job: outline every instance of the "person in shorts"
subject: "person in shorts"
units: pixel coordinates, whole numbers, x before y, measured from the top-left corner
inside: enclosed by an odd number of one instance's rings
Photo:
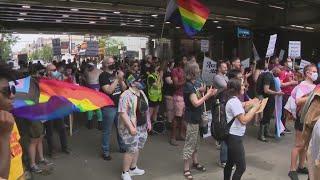
[[[187,58],[183,56],[183,59],[175,63],[176,67],[172,70],[171,75],[173,82],[175,90],[173,94],[175,117],[173,121],[172,122],[172,130],[170,140],[170,144],[174,146],[176,146],[179,144],[175,141],[178,140],[184,140],[185,126],[182,120],[184,115],[185,105],[183,95],[183,88],[186,81],[184,69],[184,67],[187,62]],[[180,136],[180,137],[177,138],[177,129]]]
[[[149,110],[148,100],[146,96],[142,90],[146,87],[143,84],[141,80],[133,75],[129,75],[126,81],[129,89],[123,92],[120,97],[119,102],[118,110],[119,114],[119,121],[118,126],[119,134],[123,141],[126,148],[123,159],[123,171],[120,177],[124,180],[131,180],[131,176],[141,175],[145,174],[145,171],[137,167],[137,163],[139,155],[139,151],[142,150],[147,139],[148,135],[148,131],[151,131],[151,126]]]

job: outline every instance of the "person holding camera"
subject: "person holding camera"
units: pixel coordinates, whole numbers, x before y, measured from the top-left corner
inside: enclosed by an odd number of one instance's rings
[[[127,87],[124,81],[124,74],[121,70],[117,70],[114,59],[111,57],[103,61],[102,66],[103,72],[100,74],[99,79],[100,91],[104,93],[110,97],[114,101],[114,106],[103,107],[101,110],[103,115],[102,130],[103,134],[102,141],[102,148],[103,152],[102,156],[104,160],[111,160],[110,151],[110,135],[112,131],[112,126],[113,122],[116,126],[118,123],[118,116],[117,109],[121,93],[127,89]],[[118,144],[122,153],[126,151],[123,141],[119,135],[117,129],[117,136]]]

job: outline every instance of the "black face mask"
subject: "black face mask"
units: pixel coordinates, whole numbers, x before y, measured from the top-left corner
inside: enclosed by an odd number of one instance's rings
[[[114,70],[116,67],[116,65],[114,64],[110,65],[107,67],[111,70]]]

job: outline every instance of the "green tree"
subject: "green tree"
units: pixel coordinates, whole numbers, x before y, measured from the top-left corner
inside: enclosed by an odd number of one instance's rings
[[[107,36],[103,36],[98,38],[99,46],[100,47],[105,47],[106,49],[106,55],[113,56],[119,55],[119,51],[118,46],[124,46],[124,43],[121,41]]]
[[[16,36],[12,36],[14,35],[10,33],[0,33],[1,36],[0,41],[0,60],[8,61],[6,60],[10,59],[10,57],[12,53],[12,49],[11,49],[13,45],[15,45],[20,38]]]
[[[48,62],[52,60],[53,58],[53,52],[52,47],[48,45],[45,45],[39,49],[37,49],[31,53],[30,58],[32,60],[36,60],[40,59],[45,61]]]

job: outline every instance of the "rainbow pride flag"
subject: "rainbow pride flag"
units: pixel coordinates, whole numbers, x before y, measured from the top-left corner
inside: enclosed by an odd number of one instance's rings
[[[30,89],[30,92],[34,92],[34,94],[38,94],[37,98],[30,99],[27,94],[21,95],[17,94],[19,98],[15,99],[14,108],[11,112],[17,117],[35,121],[52,120],[62,118],[74,112],[85,112],[95,110],[107,106],[114,105],[113,101],[106,95],[102,93],[96,91],[85,87],[61,81],[45,79],[40,79],[38,83],[33,83],[38,85],[38,89],[35,85],[29,86],[34,88]],[[36,91],[40,91],[37,93]]]
[[[208,18],[210,13],[209,9],[202,4],[197,0],[171,0],[168,5],[166,10],[165,21],[169,21],[183,28],[186,34],[191,37],[201,31]]]

